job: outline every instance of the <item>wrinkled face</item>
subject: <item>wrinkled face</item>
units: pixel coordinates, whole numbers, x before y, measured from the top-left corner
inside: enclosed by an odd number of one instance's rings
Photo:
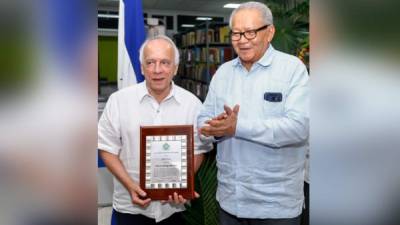
[[[147,87],[151,95],[159,95],[168,94],[170,89],[171,82],[174,75],[176,74],[178,65],[175,65],[174,57],[174,51],[173,47],[168,41],[161,39],[157,39],[148,42],[143,51],[143,61],[141,67],[146,80]]]
[[[258,31],[255,38],[250,40],[246,39],[242,34],[241,39],[236,41],[232,40],[232,44],[236,52],[245,66],[250,66],[261,58],[267,49],[269,45],[269,43],[272,39],[274,34],[274,28],[272,24],[265,29]],[[261,20],[261,14],[258,10],[254,9],[242,9],[236,13],[232,19],[232,32],[244,32],[257,29],[262,27],[267,24]]]

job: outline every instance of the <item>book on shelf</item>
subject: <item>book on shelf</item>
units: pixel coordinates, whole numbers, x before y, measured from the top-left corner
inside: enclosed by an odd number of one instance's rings
[[[230,47],[227,47],[223,48],[222,56],[221,59],[222,59],[221,61],[222,63],[225,62],[232,60],[234,56],[233,49]]]
[[[210,65],[209,73],[211,77],[214,76],[215,73],[217,69],[217,67],[214,63],[213,65]]]
[[[195,32],[191,31],[193,32],[189,32],[183,35],[182,36],[182,46],[187,46],[194,45],[196,42],[196,36]]]
[[[217,42],[224,43],[229,43],[230,37],[229,38],[229,33],[230,31],[229,26],[223,26],[218,29],[219,37],[219,41]]]
[[[207,48],[203,47],[204,48],[195,47],[197,48],[180,49],[180,53],[182,57],[183,63],[207,63],[205,62],[220,64],[228,61],[232,59],[234,54],[232,48],[230,47],[209,47],[207,52]]]
[[[220,53],[219,48],[215,48],[215,47],[213,48],[209,48],[208,55],[208,61],[211,63],[220,63]]]
[[[202,60],[208,60],[208,62],[216,64],[221,64],[230,60],[233,59],[233,49],[230,47],[211,47],[213,48],[209,48],[208,54],[206,48],[202,49]]]
[[[181,42],[182,46],[186,47],[189,46],[203,44],[209,43],[222,44],[227,44],[230,42],[230,38],[229,34],[230,30],[228,25],[224,26],[222,26],[218,27],[205,29],[205,28],[200,29],[193,31],[191,31],[187,33],[182,35]]]
[[[181,49],[180,52],[181,55],[184,63],[187,63],[200,62],[201,49],[199,48],[191,48],[189,49]]]
[[[207,72],[207,69],[206,64],[186,64],[182,66],[181,66],[179,70],[179,73],[182,78],[191,79],[191,80],[200,82],[207,83],[210,81],[210,77]]]
[[[182,79],[180,84],[184,89],[188,90],[194,94],[199,98],[202,100],[204,100],[207,94],[208,90],[208,85],[207,85],[190,80],[184,79]]]
[[[214,47],[212,48],[208,48],[208,53],[206,48],[196,48],[186,49],[182,50],[182,54],[183,60],[182,64],[179,68],[179,74],[183,75],[186,78],[206,83],[210,81],[212,76],[216,72],[218,65],[219,65],[232,59],[233,57],[233,49],[229,47]],[[208,70],[206,69],[208,64]]]
[[[233,47],[227,45],[230,41],[230,30],[228,25],[219,23],[214,23],[210,22],[197,27],[200,29],[190,31],[180,36],[177,40],[181,40],[181,58],[182,60],[178,70],[178,75],[179,85],[192,92],[202,100],[205,99],[208,89],[209,83],[221,64],[233,59],[234,55]]]

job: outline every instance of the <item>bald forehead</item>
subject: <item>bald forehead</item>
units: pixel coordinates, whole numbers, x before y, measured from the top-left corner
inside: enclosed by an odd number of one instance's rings
[[[156,39],[152,40],[148,41],[148,42],[145,47],[145,49],[148,48],[155,48],[162,47],[164,49],[171,49],[171,51],[173,47],[172,47],[171,43],[166,40],[162,39]]]
[[[173,60],[175,56],[174,50],[172,44],[166,40],[162,39],[155,39],[147,42],[145,46],[143,56],[144,54],[144,58],[161,58]]]

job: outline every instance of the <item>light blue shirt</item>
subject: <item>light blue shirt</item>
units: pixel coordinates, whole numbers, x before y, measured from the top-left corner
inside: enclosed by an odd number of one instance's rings
[[[208,93],[198,118],[198,126],[202,127],[205,121],[222,113],[224,103],[232,108],[236,104],[240,105],[235,136],[221,139],[217,146],[218,188],[216,197],[222,208],[229,213],[240,218],[292,218],[297,216],[301,213],[304,199],[303,190],[306,145],[308,141],[309,131],[309,98],[308,75],[305,65],[296,57],[277,51],[270,45],[264,56],[247,71],[238,58],[221,65],[214,76],[210,84]],[[273,102],[264,100],[265,93],[282,93],[282,102]]]

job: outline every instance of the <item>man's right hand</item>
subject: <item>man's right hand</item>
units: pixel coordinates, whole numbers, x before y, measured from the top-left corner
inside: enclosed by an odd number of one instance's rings
[[[127,172],[121,161],[117,155],[101,150],[99,153],[104,162],[107,167],[111,172],[123,185],[129,193],[133,204],[138,205],[142,207],[146,207],[150,204],[151,200],[150,198],[146,198],[147,194],[143,191],[137,183],[133,181],[129,174]]]
[[[146,207],[150,204],[151,200],[150,198],[146,198],[147,194],[137,185],[134,185],[130,190],[131,200],[132,198],[132,203],[138,205],[142,207]]]

